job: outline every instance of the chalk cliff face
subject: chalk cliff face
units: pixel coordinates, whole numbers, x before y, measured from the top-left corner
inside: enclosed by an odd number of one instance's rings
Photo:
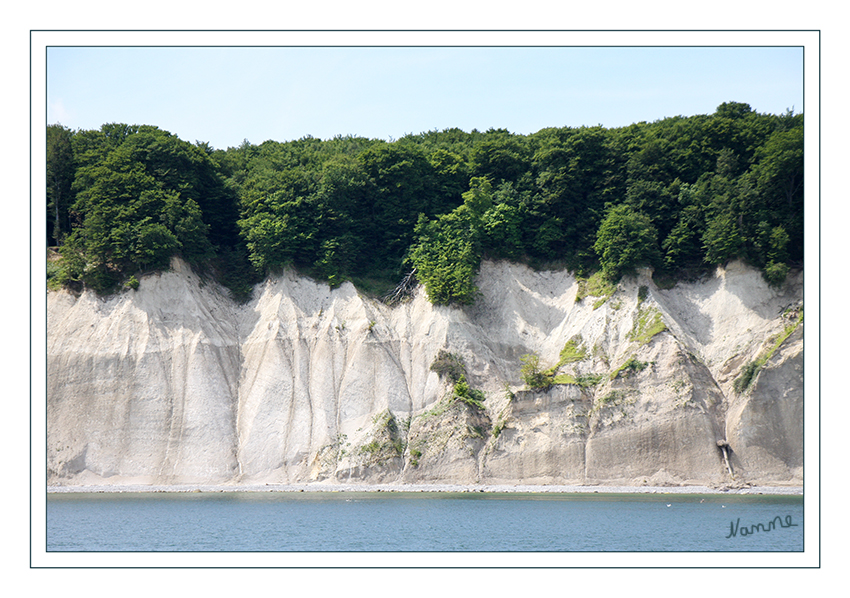
[[[407,303],[391,307],[359,295],[350,283],[335,289],[289,273],[257,285],[251,302],[237,306],[215,284],[205,283],[177,259],[169,272],[143,277],[138,289],[103,299],[89,293],[50,292],[48,299],[47,405],[49,485],[124,484],[351,482],[582,484],[721,484],[733,482],[798,484],[802,482],[803,324],[775,348],[778,336],[793,324],[802,299],[803,273],[793,274],[780,292],[769,288],[758,273],[735,262],[709,279],[661,290],[645,275],[624,279],[611,297],[576,299],[580,284],[569,272],[535,272],[521,265],[484,262],[479,276],[480,298],[470,309],[431,306],[422,289]],[[520,375],[521,355],[537,353],[543,370],[557,365],[567,343],[572,352],[549,391],[526,390]],[[458,400],[449,380],[430,369],[441,350],[459,357],[470,387],[485,392],[484,402]],[[749,362],[771,353],[743,393],[732,387]],[[728,441],[732,478],[716,441]]]

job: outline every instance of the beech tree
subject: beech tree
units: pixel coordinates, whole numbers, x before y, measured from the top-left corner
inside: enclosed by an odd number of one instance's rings
[[[598,254],[603,271],[613,280],[624,274],[633,273],[638,266],[654,266],[659,263],[660,255],[656,230],[647,216],[633,210],[629,205],[620,205],[610,210],[599,228],[594,249]]]
[[[140,129],[111,126],[105,129],[114,137],[105,136],[104,143],[98,151],[105,151],[105,158],[78,169],[74,185],[76,199],[71,208],[80,221],[61,250],[66,262],[61,278],[65,282],[82,282],[100,291],[107,291],[124,277],[133,272],[167,268],[172,255],[180,255],[195,264],[213,256],[213,248],[207,236],[208,226],[204,221],[200,205],[190,196],[199,194],[192,186],[191,173],[173,173],[183,165],[179,159],[169,163],[161,144],[169,134],[151,134],[156,128],[148,127],[141,139],[134,137]],[[186,144],[179,141],[172,148],[182,151],[180,144]],[[110,144],[118,144],[114,149],[109,149]]]
[[[72,136],[71,130],[59,124],[47,126],[46,149],[47,209],[47,228],[48,244],[60,245],[65,236],[70,233],[70,223],[69,208],[73,202],[72,187],[75,171],[74,157],[71,140]]]
[[[417,277],[424,283],[429,300],[436,304],[469,304],[475,301],[478,291],[474,283],[474,277],[479,269],[482,255],[483,217],[492,204],[492,188],[488,179],[475,176],[470,183],[470,190],[463,194],[464,203],[450,213],[439,216],[436,220],[430,221],[421,214],[415,230],[417,240],[410,251],[410,258],[417,270]]]
[[[704,245],[706,262],[713,265],[720,265],[737,256],[741,250],[743,239],[737,219],[730,212],[723,212],[711,219],[702,238]]]

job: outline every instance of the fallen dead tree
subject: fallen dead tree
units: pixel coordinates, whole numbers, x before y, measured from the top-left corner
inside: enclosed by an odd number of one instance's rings
[[[388,305],[394,305],[405,302],[413,296],[419,283],[416,277],[416,268],[413,268],[391,292],[384,296],[383,302]]]

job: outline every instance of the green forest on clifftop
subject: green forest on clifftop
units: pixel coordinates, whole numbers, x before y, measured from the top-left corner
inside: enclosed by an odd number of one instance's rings
[[[448,129],[407,135],[392,142],[351,136],[239,145],[222,150],[203,142],[190,143],[152,125],[105,124],[98,130],[71,130],[59,124],[47,126],[47,241],[60,255],[48,268],[49,285],[79,290],[87,286],[103,294],[137,284],[139,274],[168,268],[171,256],[179,256],[224,283],[237,298],[246,299],[252,285],[268,274],[289,267],[334,286],[348,280],[375,296],[385,293],[414,268],[432,303],[461,304],[475,301],[474,276],[483,258],[517,260],[535,267],[562,267],[583,275],[600,269],[611,281],[644,265],[672,281],[739,258],[762,270],[770,284],[782,284],[790,267],[803,265],[803,114],[758,114],[748,104],[731,102],[720,105],[713,114],[669,118],[622,127],[547,128],[526,136],[495,128],[485,132]]]

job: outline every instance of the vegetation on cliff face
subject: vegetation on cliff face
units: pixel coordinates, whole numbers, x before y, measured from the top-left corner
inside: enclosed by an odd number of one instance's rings
[[[572,384],[587,388],[596,386],[606,378],[613,380],[619,377],[628,377],[642,371],[650,364],[636,359],[633,355],[617,368],[607,374],[593,373],[566,373],[561,370],[567,365],[584,361],[590,357],[581,337],[577,335],[566,342],[565,346],[560,352],[558,362],[553,366],[544,370],[541,365],[539,356],[535,353],[523,355],[521,359],[520,375],[529,390],[545,391],[557,384]],[[661,314],[656,308],[643,306],[645,298],[645,287],[640,287],[638,294],[638,305],[632,329],[627,335],[628,339],[640,346],[647,344],[653,337],[667,330]]]
[[[798,310],[793,312],[794,319],[785,327],[784,331],[773,338],[769,339],[769,347],[753,360],[749,362],[741,369],[741,373],[735,380],[733,386],[734,390],[739,394],[743,393],[750,387],[757,377],[760,371],[785,341],[803,322],[803,310],[801,305]]]
[[[371,441],[359,447],[358,453],[367,457],[368,464],[382,463],[402,456],[405,446],[405,442],[401,435],[397,421],[393,413],[388,409],[372,417],[373,431]]]
[[[628,338],[642,345],[646,344],[651,338],[667,329],[666,324],[664,324],[661,314],[657,309],[651,308],[639,308],[632,330],[628,334]]]
[[[447,378],[452,385],[451,399],[459,401],[477,409],[484,410],[485,407],[483,403],[486,399],[484,392],[469,385],[466,370],[461,359],[457,355],[441,350],[429,368],[443,378]]]
[[[604,375],[592,373],[579,374],[575,372],[567,373],[561,371],[564,366],[584,361],[589,357],[580,335],[567,341],[564,347],[560,352],[558,362],[553,366],[545,370],[541,368],[539,356],[535,353],[523,355],[520,359],[521,363],[520,374],[528,389],[541,391],[545,391],[557,384],[573,384],[585,388],[594,387],[603,379]]]
[[[290,267],[335,286],[346,280],[368,283],[376,294],[391,288],[414,267],[434,304],[471,303],[477,295],[473,280],[483,257],[524,261],[533,266],[556,263],[585,276],[599,269],[610,279],[648,265],[667,277],[741,258],[762,269],[770,284],[781,284],[790,267],[803,261],[803,114],[758,114],[745,103],[723,103],[713,114],[671,118],[617,128],[549,128],[524,136],[501,129],[466,132],[457,129],[411,134],[392,142],[348,136],[325,140],[308,137],[288,142],[245,143],[222,151],[200,142],[192,144],[150,125],[105,124],[98,130],[71,131],[57,124],[47,127],[47,243],[60,248],[62,259],[50,273],[58,284],[110,291],[134,274],[165,268],[176,254],[213,274],[243,298],[253,283],[270,271]]]

